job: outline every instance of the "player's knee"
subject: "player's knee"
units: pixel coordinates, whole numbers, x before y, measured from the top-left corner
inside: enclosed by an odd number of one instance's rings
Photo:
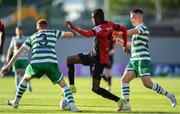
[[[67,64],[71,64],[71,57],[67,57]]]
[[[124,83],[129,83],[129,80],[124,76],[121,78],[121,82]]]
[[[148,83],[143,83],[143,85],[147,88],[151,89],[152,87],[152,85]]]
[[[26,82],[30,81],[30,77],[23,77],[23,80],[28,81]]]

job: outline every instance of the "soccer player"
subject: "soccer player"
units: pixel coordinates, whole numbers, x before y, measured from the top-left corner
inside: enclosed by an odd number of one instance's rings
[[[130,20],[133,25],[135,28],[128,30],[127,33],[130,36],[132,36],[131,49],[131,57],[126,69],[121,80],[122,84],[121,86],[122,94],[123,97],[126,101],[123,106],[121,110],[131,111],[129,100],[129,96],[130,90],[129,84],[131,81],[132,80],[137,77],[140,77],[142,81],[144,86],[148,88],[153,90],[159,94],[166,96],[170,101],[172,105],[172,107],[175,107],[177,104],[175,97],[175,96],[164,89],[158,84],[154,82],[150,79],[151,71],[151,59],[149,51],[149,32],[148,27],[144,24],[143,17],[143,11],[140,9],[136,9],[130,12]]]
[[[3,51],[3,46],[5,38],[5,30],[4,25],[0,20],[0,57],[2,55]]]
[[[47,20],[43,19],[41,19],[37,22],[36,26],[37,32],[30,36],[20,48],[17,52],[8,63],[4,68],[3,66],[2,71],[1,69],[2,74],[6,74],[11,66],[20,55],[21,55],[32,48],[32,54],[30,64],[27,66],[26,71],[18,87],[14,100],[6,100],[6,103],[17,109],[21,98],[27,87],[28,82],[33,78],[39,78],[43,76],[45,74],[51,80],[53,84],[57,84],[61,87],[65,97],[69,103],[71,111],[76,112],[80,110],[75,106],[74,99],[71,92],[69,88],[66,84],[60,71],[58,67],[58,63],[56,54],[55,49],[55,44],[58,39],[62,37],[65,37],[70,38],[73,36],[72,32],[67,32],[56,30],[49,30],[48,28],[48,24]]]
[[[101,75],[103,79],[107,82],[108,85],[106,89],[109,91],[111,90],[111,84],[112,80],[111,82],[112,78],[112,74],[111,70],[112,72],[112,67],[114,60],[115,46],[115,41],[112,40],[110,43],[109,52],[109,60],[107,65],[105,65],[105,70],[107,75],[103,74]]]
[[[112,32],[115,30],[119,31],[123,31],[124,33],[123,37],[125,41],[124,42],[124,46],[126,46],[127,40],[127,32],[125,27],[123,26],[118,25],[111,22],[105,21],[104,17],[104,13],[102,9],[97,9],[93,11],[92,16],[92,21],[95,26],[90,30],[86,30],[80,29],[74,26],[73,26],[71,22],[67,21],[65,23],[68,27],[82,35],[87,37],[91,37],[95,36],[94,41],[93,48],[91,52],[87,54],[85,53],[80,53],[76,55],[70,56],[67,58],[67,62],[68,72],[70,84],[71,87],[74,86],[74,64],[81,64],[90,66],[90,70],[92,78],[92,91],[99,95],[100,95],[105,98],[115,101],[119,105],[117,105],[119,109],[122,105],[122,101],[123,102],[125,101],[116,96],[105,89],[100,87],[101,74],[102,74],[104,67],[104,66],[108,64],[109,58],[109,52],[110,42],[112,39]]]
[[[6,62],[7,64],[10,60],[12,56],[13,55],[14,55],[26,40],[29,37],[27,37],[23,35],[23,31],[22,27],[17,26],[15,30],[16,36],[13,36],[9,47],[8,50],[6,58]],[[16,91],[18,88],[18,86],[25,72],[25,70],[28,64],[29,60],[29,54],[27,53],[25,53],[17,59],[13,64],[13,71],[15,75],[15,77]],[[32,88],[29,80],[28,87],[29,92],[32,92]]]

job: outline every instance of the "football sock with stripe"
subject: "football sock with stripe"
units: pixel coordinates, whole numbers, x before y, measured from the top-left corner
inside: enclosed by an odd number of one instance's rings
[[[129,91],[130,93],[129,83],[122,83],[121,89],[122,93],[122,95],[123,99],[125,99],[128,103],[129,101]]]
[[[169,96],[169,93],[165,90],[159,85],[158,84],[153,82],[152,89],[153,90],[160,94],[167,96]]]
[[[66,86],[62,88],[62,90],[66,99],[69,103],[70,107],[75,107],[74,100],[73,96],[69,87],[67,86]]]
[[[27,87],[28,82],[25,80],[21,80],[21,81],[16,92],[15,101],[15,103],[19,103],[20,100]]]
[[[16,78],[15,79],[16,91],[18,90],[19,83],[21,82],[22,78],[22,77],[18,75],[14,77]]]

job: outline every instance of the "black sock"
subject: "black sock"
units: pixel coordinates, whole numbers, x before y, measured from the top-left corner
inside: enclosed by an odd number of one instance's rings
[[[101,74],[101,76],[106,82],[107,80],[107,79],[105,75],[103,74]]]
[[[99,87],[98,92],[97,90],[97,94],[98,94],[105,98],[116,101],[117,102],[120,98],[106,90],[106,89]]]
[[[69,83],[70,85],[74,85],[74,64],[67,64],[68,74]]]
[[[110,76],[108,76],[107,81],[109,86],[111,86],[111,81],[112,77]]]

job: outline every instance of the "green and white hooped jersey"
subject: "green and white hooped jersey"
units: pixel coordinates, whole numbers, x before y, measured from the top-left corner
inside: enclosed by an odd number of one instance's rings
[[[64,33],[63,31],[61,32],[58,30],[42,30],[40,31],[39,31],[35,33],[27,39],[25,43],[23,44],[28,50],[32,49],[32,54],[30,63],[58,63],[55,49],[55,46],[57,39],[62,37],[63,35],[64,37]]]
[[[24,43],[27,39],[29,37],[25,36],[13,36],[11,41],[11,45],[13,45],[13,56],[15,54]],[[28,60],[29,57],[27,56],[29,56],[27,52],[25,53],[18,58],[17,60]]]
[[[149,50],[149,31],[147,27],[143,24],[141,24],[135,27],[135,30],[136,28],[139,32],[139,34],[134,34],[132,37],[131,53],[131,58],[129,59],[133,61],[136,60],[151,60]]]

